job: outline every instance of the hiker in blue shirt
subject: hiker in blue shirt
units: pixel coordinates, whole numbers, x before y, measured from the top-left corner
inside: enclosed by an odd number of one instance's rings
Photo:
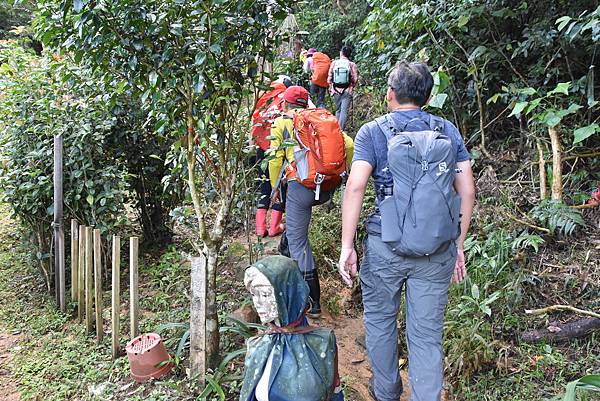
[[[434,80],[425,64],[402,61],[389,75],[386,99],[390,113],[364,125],[357,134],[352,169],[347,183],[342,212],[342,246],[338,269],[342,278],[349,287],[357,271],[357,256],[354,246],[354,238],[368,180],[373,177],[377,196],[375,212],[366,221],[368,236],[364,243],[364,254],[360,271],[367,348],[373,374],[368,389],[377,401],[397,401],[403,391],[398,368],[397,319],[402,287],[406,288],[406,334],[409,358],[410,401],[440,401],[443,379],[443,363],[442,340],[444,311],[447,300],[450,281],[459,282],[465,278],[466,271],[463,247],[471,219],[475,196],[473,177],[468,153],[461,135],[452,123],[421,110],[430,98]]]

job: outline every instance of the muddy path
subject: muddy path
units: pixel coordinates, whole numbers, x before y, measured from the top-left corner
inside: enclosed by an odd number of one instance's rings
[[[7,401],[20,401],[20,396],[17,390],[17,383],[14,377],[12,376],[10,367],[11,367],[13,357],[11,350],[18,346],[18,343],[20,339],[19,335],[9,333],[0,328],[0,400]]]

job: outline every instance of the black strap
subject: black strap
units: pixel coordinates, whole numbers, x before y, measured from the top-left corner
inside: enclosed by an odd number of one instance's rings
[[[443,119],[439,117],[432,115],[430,115],[429,126],[432,131],[439,132],[444,132],[444,128],[445,124]]]

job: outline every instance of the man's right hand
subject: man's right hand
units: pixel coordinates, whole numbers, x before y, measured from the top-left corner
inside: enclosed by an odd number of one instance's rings
[[[340,256],[338,269],[341,276],[344,281],[348,287],[352,287],[353,279],[357,274],[357,254],[355,248],[342,248]]]

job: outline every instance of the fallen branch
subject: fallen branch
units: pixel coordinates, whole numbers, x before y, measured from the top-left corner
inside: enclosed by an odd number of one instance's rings
[[[578,314],[590,316],[595,318],[600,319],[600,314],[595,312],[580,309],[573,307],[569,305],[555,305],[549,306],[544,308],[532,310],[526,310],[525,313],[527,314],[536,315],[545,314],[550,312],[559,311],[571,311]]]
[[[597,204],[589,204],[575,205],[571,205],[570,208],[577,209],[591,209],[600,206],[600,203],[595,203]]]
[[[516,222],[524,225],[534,229],[540,231],[544,232],[550,235],[552,234],[551,230],[547,228],[538,226],[521,219],[507,212],[502,211],[501,213],[503,214],[507,217]]]
[[[542,341],[542,340],[556,343],[566,341],[575,338],[583,337],[599,329],[600,329],[600,319],[592,317],[583,318],[576,321],[563,324],[550,325],[548,328],[524,332],[521,336],[522,341],[529,343],[536,343]]]

